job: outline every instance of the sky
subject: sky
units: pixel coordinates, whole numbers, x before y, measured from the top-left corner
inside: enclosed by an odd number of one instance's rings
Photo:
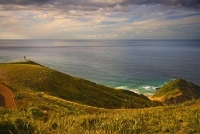
[[[200,0],[0,0],[0,39],[200,39]]]

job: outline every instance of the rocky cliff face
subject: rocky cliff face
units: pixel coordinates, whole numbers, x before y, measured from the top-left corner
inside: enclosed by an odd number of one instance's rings
[[[154,100],[158,100],[166,104],[174,104],[179,103],[190,100],[195,99],[196,99],[200,98],[200,88],[199,86],[185,80],[181,79],[177,79],[172,81],[171,81],[159,89],[152,98]]]

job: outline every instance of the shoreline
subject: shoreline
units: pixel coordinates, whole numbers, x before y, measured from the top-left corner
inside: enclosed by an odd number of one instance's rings
[[[53,95],[61,98],[79,103],[80,102],[89,105],[98,107],[113,108],[119,108],[123,106],[126,107],[139,107],[144,106],[144,107],[148,106],[152,104],[149,99],[143,95],[138,94],[134,93],[128,92],[124,90],[120,90],[118,91],[113,88],[110,88],[104,85],[101,85],[88,80],[82,78],[78,78],[68,74],[57,71],[48,67],[44,66],[38,64],[33,61],[28,61],[26,62],[20,62],[10,63],[4,64],[0,66],[0,70],[2,71],[2,76],[6,75],[4,76],[11,82],[16,83],[21,83],[26,87],[21,88],[30,88],[34,91],[42,91],[47,92]],[[13,94],[11,92],[10,99],[6,99],[7,95],[3,94],[3,99],[4,103],[1,105],[10,108],[15,108],[16,106],[13,98]],[[13,106],[8,106],[7,103],[13,101]],[[5,87],[1,87],[8,91],[10,90]],[[19,87],[14,86],[17,91]],[[107,101],[109,101],[112,103],[107,104]],[[137,103],[133,103],[133,99]],[[138,106],[138,104],[139,103],[142,105]],[[3,82],[6,83],[7,81]]]
[[[155,89],[163,85],[163,84],[168,81],[162,82],[152,81],[151,79],[147,79],[150,81],[144,81],[140,80],[139,85],[138,84],[138,80],[132,82],[132,83],[130,82],[121,81],[121,77],[116,76],[114,80],[110,79],[114,77],[110,76],[112,77],[107,76],[109,77],[104,77],[100,76],[95,79],[90,78],[90,76],[86,76],[84,77],[83,75],[79,76],[72,74],[74,73],[67,72],[62,69],[60,69],[50,65],[42,64],[42,63],[37,61],[37,62],[27,59],[26,60],[22,59],[17,61],[17,60],[13,62],[1,63],[0,64],[32,64],[39,65],[45,67],[51,68],[52,69],[63,73],[66,74],[70,75],[77,78],[81,78],[96,83],[100,85],[103,85],[110,88],[117,89],[121,89],[131,91],[135,93],[144,95],[146,96],[150,94],[151,95],[155,94]],[[110,81],[111,81],[111,84],[107,82]],[[131,84],[135,82],[137,83],[135,84]],[[133,85],[137,85],[137,86],[133,86]],[[98,80],[100,79],[101,81]],[[118,86],[121,85],[123,86]],[[105,81],[104,79],[105,78]],[[154,84],[151,84],[152,83]]]

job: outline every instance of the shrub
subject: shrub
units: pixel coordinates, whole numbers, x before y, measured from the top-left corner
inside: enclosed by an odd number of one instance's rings
[[[6,108],[0,107],[0,114],[5,115],[3,114],[8,114],[9,112],[10,111]]]
[[[20,95],[21,94],[16,94],[14,97],[15,99],[22,100],[24,99],[24,96]]]
[[[24,134],[32,134],[35,130],[35,129],[31,123],[21,119],[16,119],[14,122],[15,126],[17,130],[17,133]]]
[[[28,111],[33,117],[41,117],[45,116],[45,114],[42,110],[37,107],[30,107],[29,106]]]
[[[58,128],[58,125],[55,121],[51,126],[52,129],[54,130]]]
[[[8,134],[15,133],[16,129],[15,131],[15,126],[9,121],[1,121],[0,124],[0,134]]]

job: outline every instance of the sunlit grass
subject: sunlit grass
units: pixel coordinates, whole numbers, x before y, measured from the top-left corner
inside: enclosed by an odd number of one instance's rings
[[[0,134],[11,134],[9,133],[20,134],[22,133],[31,134],[84,134],[142,134],[165,133],[196,134],[200,133],[200,100],[194,100],[179,104],[166,106],[149,107],[155,105],[154,103],[150,104],[148,101],[138,98],[139,95],[130,96],[133,93],[117,90],[105,91],[109,88],[81,79],[72,77],[44,67],[33,64],[34,65],[26,64],[25,65],[19,64],[13,64],[18,66],[17,67],[10,64],[5,65],[0,66],[1,73],[7,78],[2,82],[14,92],[14,98],[17,105],[17,109],[9,110],[5,108],[0,108]],[[93,103],[98,103],[98,98],[97,100],[93,97],[83,100],[83,96],[79,96],[73,101],[60,95],[67,92],[57,91],[56,88],[65,88],[69,89],[67,93],[68,97],[73,97],[73,95],[77,95],[87,88],[91,88],[95,91],[99,90],[106,94],[101,94],[98,92],[92,95],[100,95],[100,97],[104,97],[107,95],[116,99],[116,96],[123,98],[116,100],[120,103],[128,102],[130,106],[137,107],[136,109],[121,109],[124,108],[128,108],[128,106],[124,107],[121,103],[117,109],[106,109],[97,107],[98,105],[89,106],[88,100],[93,99]],[[114,103],[109,104],[105,103],[111,107]],[[64,79],[67,84],[62,84]],[[53,84],[50,87],[48,89],[49,84]],[[132,103],[136,103],[138,105],[133,105]],[[52,82],[58,83],[54,85]],[[144,108],[145,106],[151,108]],[[124,101],[126,97],[128,99]],[[112,99],[108,101],[113,101]]]
[[[60,98],[82,104],[88,105],[105,108],[138,108],[155,106],[160,104],[151,101],[147,98],[141,95],[131,92],[126,92],[122,90],[117,90],[85,80],[80,78],[76,78],[48,68],[39,65],[31,62],[29,65],[28,63],[2,64],[0,65],[0,69],[3,76],[5,76],[6,80],[4,80],[4,84],[10,88],[17,94],[22,92],[26,92],[26,90],[31,90],[37,92],[44,92],[50,95],[59,97]]]
[[[141,133],[182,133],[186,134],[193,133],[200,133],[200,120],[199,116],[200,110],[199,103],[200,105],[200,100],[189,102],[183,104],[171,106],[166,106],[150,108],[136,109],[120,109],[110,110],[94,108],[66,102],[59,105],[59,99],[53,98],[57,104],[47,105],[43,106],[47,108],[45,110],[39,107],[34,106],[30,106],[25,109],[8,110],[4,108],[0,108],[0,128],[2,123],[8,122],[14,125],[15,127],[14,131],[20,131],[29,129],[35,133],[78,133],[111,133],[109,134],[118,133],[124,134]],[[26,126],[31,128],[22,127],[20,130],[15,126],[20,125],[16,123],[22,123],[18,120],[23,120],[22,124],[26,124]],[[51,102],[52,98],[49,96],[46,101]]]

